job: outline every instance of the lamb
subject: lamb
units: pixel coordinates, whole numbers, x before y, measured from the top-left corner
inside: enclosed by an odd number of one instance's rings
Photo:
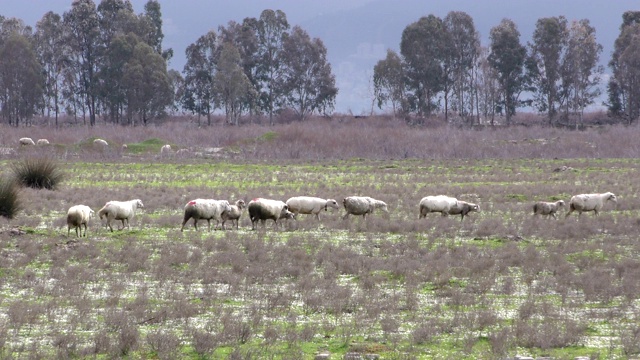
[[[547,217],[550,215],[557,219],[557,212],[566,205],[563,200],[559,200],[555,202],[545,202],[541,201],[537,202],[533,205],[533,212],[534,216],[537,215],[543,215]]]
[[[421,199],[419,205],[420,213],[419,218],[426,218],[427,214],[433,212],[440,212],[443,216],[461,214],[461,221],[463,220],[465,215],[472,211],[480,211],[479,205],[463,201],[444,195],[438,195],[436,196],[427,196]]]
[[[569,216],[572,212],[577,211],[579,217],[582,212],[586,212],[593,211],[596,216],[600,213],[599,212],[603,207],[606,201],[611,201],[617,205],[617,198],[614,194],[610,192],[598,194],[581,194],[573,196],[570,200],[569,205],[569,210],[565,216],[565,218]]]
[[[103,147],[107,147],[108,145],[107,141],[98,138],[93,141],[94,145],[103,146]]]
[[[347,218],[350,214],[355,215],[362,215],[365,220],[367,215],[373,213],[374,210],[378,208],[385,212],[388,212],[387,204],[384,202],[370,197],[354,196],[350,196],[343,199],[343,205],[347,213],[344,215],[343,220]]]
[[[238,229],[238,223],[243,211],[246,207],[246,204],[244,200],[241,199],[236,201],[235,205],[231,205],[229,211],[225,211],[221,214],[222,222],[221,226],[223,230],[225,229],[224,225],[227,220],[231,220],[232,226],[235,221],[236,229]]]
[[[24,137],[19,139],[19,144],[22,146],[35,145],[34,141],[30,138],[28,137]]]
[[[85,205],[76,205],[69,208],[67,214],[68,236],[69,236],[71,227],[75,228],[76,233],[76,237],[86,236],[87,226],[88,222],[91,218],[95,216],[94,211],[89,207]],[[84,235],[82,235],[82,225],[84,225]],[[80,232],[77,230],[80,229]]]
[[[38,145],[48,145],[51,143],[46,139],[38,139],[36,143]]]
[[[107,221],[107,225],[113,233],[113,229],[111,225],[111,220],[122,220],[123,230],[125,227],[125,221],[128,228],[129,226],[129,219],[135,215],[137,209],[145,207],[140,199],[133,199],[135,200],[123,201],[108,201],[98,212],[99,218],[102,219],[104,215]]]
[[[191,201],[190,201],[185,205],[184,212],[184,217],[181,228],[181,231],[183,231],[186,223],[192,218],[196,230],[198,230],[197,225],[198,220],[203,219],[207,220],[209,232],[211,229],[211,219],[216,220],[216,226],[220,223],[222,214],[231,210],[230,203],[226,200],[202,199],[196,199]]]
[[[335,209],[339,209],[339,206],[336,200],[332,199],[324,199],[316,197],[302,196],[295,197],[289,198],[286,202],[289,208],[289,210],[295,214],[314,214],[317,220],[319,221],[319,214],[322,210],[327,211],[329,207]]]
[[[274,221],[274,228],[277,229],[279,219],[295,218],[295,214],[290,212],[287,204],[279,200],[266,199],[262,198],[257,198],[250,201],[248,205],[248,210],[252,225],[252,230],[255,230],[257,222],[261,221],[264,227],[266,220],[270,219]]]

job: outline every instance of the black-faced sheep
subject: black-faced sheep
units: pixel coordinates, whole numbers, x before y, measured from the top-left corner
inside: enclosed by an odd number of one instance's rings
[[[76,237],[85,236],[86,238],[87,225],[90,218],[94,217],[94,211],[89,207],[85,205],[76,205],[69,208],[67,214],[68,236],[69,236],[71,227],[75,228],[76,233]],[[82,235],[82,227],[84,224],[84,235]],[[78,233],[78,228],[80,230]]]
[[[388,212],[387,204],[384,202],[370,197],[354,196],[350,196],[343,199],[343,205],[347,213],[343,216],[343,220],[347,218],[350,215],[362,215],[365,220],[367,215],[372,213],[376,209],[380,209],[385,212]]]
[[[36,144],[41,146],[44,145],[48,145],[51,143],[46,139],[38,139],[36,143]]]
[[[111,225],[112,220],[122,220],[122,229],[129,226],[129,219],[135,215],[137,209],[145,207],[140,199],[133,199],[135,200],[123,201],[109,201],[98,211],[99,219],[106,217],[108,227],[113,233],[113,229]]]
[[[235,221],[236,229],[238,229],[239,218],[240,218],[242,214],[244,209],[246,208],[246,204],[244,200],[240,199],[241,200],[237,200],[235,204],[230,206],[230,210],[225,211],[221,214],[222,222],[221,226],[224,231],[225,227],[225,222],[229,220],[231,221],[232,227]]]
[[[35,145],[34,141],[30,138],[28,137],[24,137],[19,139],[19,144],[22,146]]]
[[[436,196],[429,196],[422,198],[419,204],[419,209],[420,211],[419,218],[425,218],[429,212],[440,212],[442,216],[453,215],[461,215],[461,221],[463,220],[465,215],[472,211],[481,211],[477,204],[470,203],[456,199],[456,198],[443,195],[438,195]]]
[[[252,230],[255,230],[257,222],[261,221],[264,228],[266,220],[270,219],[274,221],[274,228],[277,229],[279,219],[288,218],[295,218],[295,215],[289,211],[288,206],[283,202],[279,200],[266,199],[262,198],[257,198],[250,201],[248,205],[248,210],[252,225]]]
[[[325,199],[316,197],[302,196],[295,197],[289,198],[286,202],[289,208],[289,210],[295,214],[314,214],[317,220],[319,221],[319,213],[323,210],[327,212],[328,208],[339,209],[339,206],[336,200],[332,199]]]
[[[555,202],[545,202],[541,201],[537,202],[533,205],[533,212],[534,216],[537,215],[543,215],[547,217],[550,215],[557,219],[557,212],[566,205],[563,200],[559,200]]]
[[[600,213],[599,212],[603,207],[606,201],[611,201],[615,204],[617,204],[617,198],[614,194],[610,192],[599,194],[581,194],[573,196],[570,200],[569,205],[569,210],[565,216],[565,218],[569,216],[574,211],[578,212],[578,216],[580,216],[582,212],[586,212],[593,211],[596,216]]]
[[[226,200],[202,199],[196,199],[186,203],[184,210],[184,217],[181,228],[181,231],[183,231],[186,223],[193,217],[194,226],[197,231],[197,222],[201,219],[207,220],[209,232],[211,229],[211,219],[216,220],[216,226],[220,223],[223,212],[231,210],[230,203]]]

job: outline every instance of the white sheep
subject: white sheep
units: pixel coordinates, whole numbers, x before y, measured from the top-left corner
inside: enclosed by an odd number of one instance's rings
[[[284,201],[260,198],[257,198],[250,201],[248,205],[248,210],[252,225],[252,230],[255,230],[257,222],[261,221],[264,227],[266,220],[270,219],[274,221],[274,228],[278,229],[278,219],[295,219],[295,215],[288,210],[288,206]]]
[[[167,144],[166,144],[162,146],[160,150],[161,155],[167,155],[171,153],[172,151],[171,145]]]
[[[243,211],[246,207],[246,204],[244,200],[241,199],[236,201],[235,205],[230,205],[230,210],[225,211],[221,214],[222,222],[221,226],[224,231],[225,227],[225,222],[230,220],[233,227],[234,221],[237,229],[238,229],[238,223]]]
[[[93,144],[99,146],[107,147],[108,145],[107,141],[98,138],[93,141]]]
[[[194,226],[197,231],[197,222],[201,219],[207,220],[209,232],[211,229],[211,219],[216,220],[216,226],[220,223],[222,214],[226,211],[231,211],[230,203],[226,200],[202,199],[196,199],[191,201],[190,201],[185,205],[184,212],[184,217],[181,228],[181,231],[183,231],[186,223],[193,218]]]
[[[606,201],[611,201],[617,205],[617,198],[614,194],[610,192],[598,194],[581,194],[573,196],[570,200],[569,205],[569,210],[565,216],[565,218],[569,216],[572,212],[577,211],[579,217],[582,212],[586,212],[593,211],[596,216],[600,213],[599,212],[603,207]]]
[[[354,196],[350,196],[343,199],[343,205],[347,213],[344,215],[343,220],[347,218],[350,214],[355,215],[362,215],[365,220],[367,215],[373,213],[374,210],[378,208],[385,212],[388,212],[387,204],[384,202],[370,197]]]
[[[419,205],[419,218],[426,218],[427,214],[434,212],[440,212],[442,216],[453,215],[461,215],[461,221],[463,220],[465,215],[472,211],[480,211],[480,207],[476,204],[463,201],[444,195],[438,195],[436,196],[427,196],[421,199]]]
[[[135,215],[137,209],[145,207],[140,199],[133,199],[135,200],[123,201],[108,201],[98,212],[99,218],[102,219],[104,215],[107,221],[107,225],[113,233],[113,229],[111,225],[112,220],[122,220],[122,229],[125,229],[125,221],[126,223],[126,227],[129,227],[129,219]]]
[[[89,207],[85,205],[76,205],[69,208],[67,214],[68,236],[69,236],[71,227],[75,228],[76,233],[76,237],[84,236],[86,237],[87,226],[88,222],[95,214],[93,210]],[[82,227],[84,224],[84,235],[82,235]],[[77,230],[80,229],[80,232]]]
[[[286,202],[289,208],[289,210],[295,214],[314,214],[317,220],[319,221],[319,213],[323,210],[327,212],[328,208],[339,209],[339,206],[336,200],[332,199],[325,199],[316,197],[302,196],[295,197],[289,198]]]
[[[36,143],[38,145],[48,145],[51,143],[46,139],[38,139]]]
[[[543,215],[548,218],[550,214],[552,216],[557,219],[557,212],[566,205],[563,200],[559,200],[555,202],[545,202],[541,201],[537,202],[533,205],[533,212],[534,216],[537,215]]]
[[[30,138],[28,137],[24,137],[19,139],[19,144],[22,146],[35,145],[34,141]]]

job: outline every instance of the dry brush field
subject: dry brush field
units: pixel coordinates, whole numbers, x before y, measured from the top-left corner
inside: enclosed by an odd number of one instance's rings
[[[441,127],[412,128],[399,124],[352,122],[321,122],[290,125],[198,128],[174,124],[151,128],[98,127],[93,129],[2,128],[0,147],[15,149],[0,157],[1,175],[8,176],[10,164],[32,157],[53,156],[66,177],[57,190],[21,189],[22,212],[12,220],[0,218],[0,355],[4,358],[35,359],[59,358],[196,359],[311,359],[328,353],[330,359],[356,358],[409,359],[505,359],[519,355],[557,358],[624,359],[640,355],[640,268],[639,129],[611,127],[576,132],[545,128],[517,128],[479,131]],[[191,223],[180,233],[184,205],[194,198],[243,199],[262,197],[284,200],[299,194],[340,200],[349,195],[370,196],[387,202],[390,212],[343,220],[344,210],[321,212],[319,222],[311,215],[302,215],[275,231],[272,223],[254,232],[245,212],[238,230],[195,231]],[[74,204],[86,204],[97,212],[107,200],[143,199],[145,207],[131,222],[131,228],[109,232],[97,217],[90,222],[87,238],[67,237],[66,210]],[[607,204],[598,218],[591,213],[548,219],[532,215],[533,201],[569,200],[572,194],[611,191],[618,196],[618,205]],[[431,214],[418,220],[418,201],[426,195],[448,194],[480,205],[481,211],[464,217]],[[15,143],[21,136],[50,139],[50,146],[19,148]],[[160,156],[159,149],[165,142],[186,153]],[[97,148],[91,143],[97,136],[110,142],[109,148]]]

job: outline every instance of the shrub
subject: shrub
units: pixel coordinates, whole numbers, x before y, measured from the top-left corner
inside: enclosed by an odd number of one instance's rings
[[[21,208],[21,204],[19,196],[19,192],[17,187],[14,182],[7,179],[0,179],[0,215],[9,219],[13,219]]]
[[[65,176],[59,168],[57,163],[53,159],[46,157],[41,158],[28,158],[13,164],[12,164],[11,168],[18,184],[36,189],[43,189],[55,190]]]

